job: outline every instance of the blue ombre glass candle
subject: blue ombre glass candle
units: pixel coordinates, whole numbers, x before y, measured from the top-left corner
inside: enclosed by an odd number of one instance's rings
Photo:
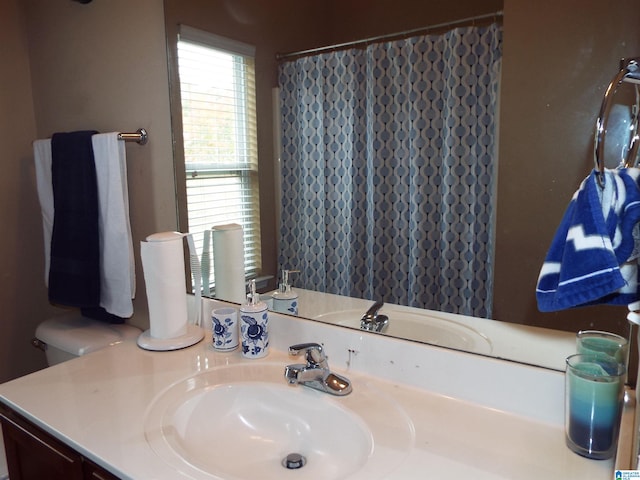
[[[566,443],[571,450],[585,457],[596,459],[607,459],[612,457],[616,451],[619,426],[622,410],[626,367],[622,364],[604,359],[601,355],[577,354],[567,358],[566,363],[565,419]]]

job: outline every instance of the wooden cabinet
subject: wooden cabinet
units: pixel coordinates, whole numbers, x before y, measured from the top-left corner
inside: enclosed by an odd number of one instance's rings
[[[84,458],[83,466],[84,474],[84,479],[89,480],[120,480],[119,478],[95,464]]]
[[[0,404],[0,422],[3,434],[10,480],[118,480],[118,478],[87,459],[73,449],[42,430],[9,408]]]

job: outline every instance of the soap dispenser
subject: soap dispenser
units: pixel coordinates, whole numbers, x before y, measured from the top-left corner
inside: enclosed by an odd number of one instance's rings
[[[298,271],[282,270],[282,280],[279,286],[279,289],[273,293],[273,310],[277,312],[295,315],[298,315],[298,294],[292,290],[289,280],[290,273],[298,273]]]
[[[243,357],[255,359],[265,357],[268,353],[269,346],[268,329],[268,313],[267,304],[261,301],[259,295],[256,291],[255,279],[249,281],[249,292],[246,303],[242,304],[240,308],[240,312],[241,322],[240,329]]]

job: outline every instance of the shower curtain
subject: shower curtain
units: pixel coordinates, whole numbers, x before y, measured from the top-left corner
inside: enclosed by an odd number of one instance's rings
[[[441,35],[428,35],[369,45],[366,49],[350,49],[300,58],[280,65],[279,76],[282,140],[281,159],[282,198],[279,247],[280,268],[300,271],[292,283],[301,288],[487,318],[491,317],[493,280],[494,208],[497,167],[497,112],[501,51],[501,26],[494,24],[488,26],[456,28]]]

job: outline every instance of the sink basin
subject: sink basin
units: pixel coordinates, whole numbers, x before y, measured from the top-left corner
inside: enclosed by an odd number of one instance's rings
[[[389,323],[387,328],[383,333],[387,335],[402,338],[407,338],[431,344],[467,351],[484,354],[492,354],[492,345],[489,339],[475,329],[453,321],[425,314],[419,314],[398,310],[381,308],[380,313],[389,316]],[[315,319],[334,324],[342,325],[354,328],[360,328],[360,320],[364,312],[355,309],[332,312],[316,316]]]
[[[414,439],[413,425],[408,417],[393,401],[364,382],[355,382],[353,394],[338,398],[305,387],[288,385],[283,378],[284,363],[235,364],[212,369],[179,382],[161,394],[151,406],[145,420],[145,435],[150,446],[166,462],[182,473],[198,478],[249,479],[281,479],[285,478],[308,479],[382,478],[399,465],[413,447]],[[288,470],[282,462],[291,454],[303,456],[306,462],[303,466],[290,462]]]

